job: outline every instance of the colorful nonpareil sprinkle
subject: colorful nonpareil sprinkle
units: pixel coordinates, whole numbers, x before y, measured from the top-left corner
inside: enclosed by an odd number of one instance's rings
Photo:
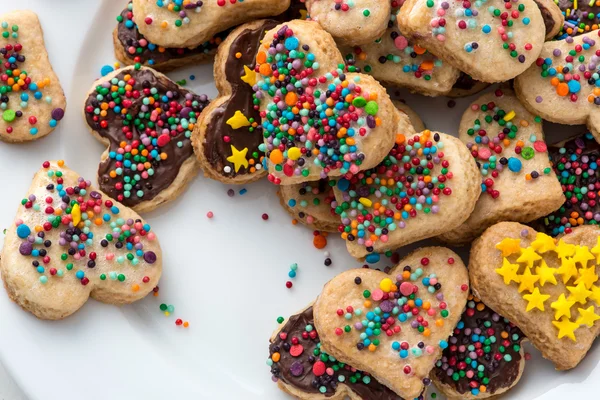
[[[446,16],[455,16],[459,36],[462,31],[480,31],[485,35],[491,35],[498,36],[502,42],[501,49],[508,52],[512,58],[516,59],[521,63],[525,62],[527,53],[533,49],[532,43],[525,43],[522,47],[518,47],[513,41],[513,27],[527,27],[530,23],[530,18],[525,16],[525,5],[517,1],[492,2],[488,0],[482,0],[473,2],[467,1],[459,2],[443,0],[426,0],[427,8],[435,8],[437,16],[430,21],[432,35],[439,41],[443,43],[446,39]],[[463,50],[468,53],[476,53],[479,46],[487,44],[474,41],[464,42]],[[484,23],[479,16],[483,13],[491,14],[496,22],[494,26]],[[490,3],[501,4],[499,8]]]
[[[397,395],[369,375],[335,359],[322,350],[318,333],[314,325],[312,306],[303,312],[290,317],[269,346],[269,357],[266,365],[270,367],[274,382],[280,380],[286,384],[307,393],[323,394],[329,397],[335,393],[340,383],[347,385],[362,398],[387,400],[398,399]],[[284,322],[284,318],[280,317],[276,320],[280,324]]]
[[[600,287],[597,282],[599,278],[595,271],[597,262],[600,258],[600,237],[598,237],[596,246],[590,249],[586,246],[566,243],[563,239],[557,240],[543,233],[538,232],[534,240],[526,248],[520,247],[521,239],[506,238],[495,246],[502,253],[503,265],[494,271],[503,278],[505,285],[517,284],[519,292],[527,303],[526,312],[536,313],[547,308],[554,310],[552,325],[556,328],[558,338],[568,338],[576,343],[576,331],[582,327],[592,327],[599,318],[594,309],[600,305]],[[555,290],[562,287],[562,293],[557,296]],[[562,281],[562,285],[557,286],[558,280]]]
[[[217,35],[213,38],[200,46],[193,48],[165,48],[149,42],[139,31],[133,19],[133,10],[132,3],[129,3],[127,7],[117,18],[118,23],[117,32],[118,39],[123,47],[123,54],[134,62],[143,65],[154,66],[173,59],[179,59],[204,54],[211,54],[215,53],[217,48],[226,36],[227,32]]]
[[[85,112],[88,125],[111,143],[107,159],[101,163],[99,170],[99,183],[102,190],[127,206],[134,206],[146,200],[151,200],[159,193],[171,185],[178,174],[181,166],[187,159],[194,156],[190,138],[199,114],[208,104],[207,95],[196,95],[180,87],[163,76],[159,76],[149,69],[128,67],[111,79],[99,84],[86,101]]]
[[[557,37],[558,39],[562,39],[567,36],[575,36],[594,30],[598,29],[600,6],[600,1],[596,0],[555,0],[555,1],[563,13],[565,19],[564,24]]]
[[[255,88],[255,103],[268,102],[261,115],[266,143],[266,154],[275,171],[288,177],[299,176],[307,177],[315,167],[323,180],[331,170],[338,170],[342,174],[354,174],[358,172],[365,156],[360,150],[361,139],[366,136],[381,123],[378,114],[379,109],[377,93],[368,93],[360,87],[360,76],[348,81],[342,64],[334,71],[320,71],[319,62],[310,48],[300,40],[288,26],[284,26],[271,38],[265,38],[263,46],[257,54],[255,72],[259,73]],[[274,174],[269,174],[269,180],[279,185],[281,179]]]
[[[381,50],[393,48],[393,52],[385,52],[381,51],[377,53],[374,46],[365,47],[357,46],[353,48],[351,53],[344,54],[347,65],[348,72],[355,72],[376,73],[378,66],[390,63],[392,63],[398,66],[398,71],[408,74],[420,79],[431,80],[436,69],[442,66],[443,62],[423,48],[413,43],[405,36],[400,32],[397,26],[397,15],[403,2],[399,0],[391,0],[392,11],[385,36],[378,40],[377,43],[382,44]],[[386,43],[393,43],[392,47]],[[373,50],[366,50],[372,48]]]
[[[95,279],[94,285],[104,281],[115,281],[131,286],[132,291],[137,292],[142,285],[148,285],[151,280],[150,276],[144,276],[139,282],[129,279],[127,272],[156,263],[158,256],[153,250],[146,250],[145,244],[156,241],[156,237],[148,224],[139,219],[123,218],[119,216],[121,210],[110,198],[103,199],[103,194],[90,189],[91,182],[79,177],[75,186],[68,186],[64,184],[62,167],[65,163],[59,160],[55,169],[50,162],[44,162],[43,166],[51,183],[45,187],[45,192],[42,196],[31,194],[20,202],[28,218],[16,220],[16,234],[21,240],[19,247],[20,255],[32,260],[31,265],[38,272],[40,284],[51,284],[54,279],[76,279],[84,286],[89,284],[91,279]],[[52,259],[49,254],[51,246],[58,246],[63,249],[59,259]],[[98,265],[102,265],[102,273],[98,273],[94,270]],[[54,242],[50,239],[55,236],[59,237]],[[37,221],[34,226],[30,221]]]
[[[500,196],[500,192],[494,188],[495,179],[508,169],[509,173],[524,175],[523,179],[530,181],[537,179],[541,175],[551,174],[551,168],[546,168],[542,171],[532,170],[522,174],[522,170],[528,165],[527,161],[532,159],[539,153],[546,153],[547,147],[543,138],[532,135],[526,138],[517,139],[521,134],[518,129],[534,124],[541,124],[541,119],[529,120],[519,115],[513,110],[505,110],[494,102],[484,104],[471,104],[471,111],[480,113],[481,117],[475,119],[471,128],[466,133],[473,138],[473,142],[468,142],[467,146],[476,160],[482,176],[481,190],[493,198]],[[498,104],[502,103],[503,92],[498,88],[495,93],[498,100]]]
[[[296,212],[299,219],[303,220],[309,225],[315,223],[315,218],[311,213],[312,209],[317,208],[321,209],[326,206],[330,211],[331,215],[335,215],[335,210],[336,202],[333,187],[336,181],[327,179],[322,179],[317,181],[308,182],[295,186],[295,194],[287,200],[288,207]]]
[[[550,146],[549,155],[555,172],[560,182],[566,201],[559,209],[542,219],[539,223],[548,234],[554,236],[565,233],[571,233],[574,227],[582,225],[597,225],[600,221],[600,206],[598,202],[600,195],[600,187],[598,161],[600,154],[600,146],[590,132],[570,140],[559,146]]]
[[[28,58],[35,59],[36,55],[32,54],[26,57],[25,53],[32,50],[24,47],[20,42],[19,36],[21,33],[18,25],[12,25],[3,20],[0,24],[2,34],[0,40],[0,55],[2,60],[0,66],[0,112],[2,120],[6,123],[6,129],[2,134],[12,135],[15,129],[14,125],[23,120],[27,121],[27,132],[34,137],[39,133],[38,119],[42,116],[34,114],[36,102],[43,102],[52,105],[53,101],[52,97],[44,94],[44,88],[57,83],[46,77],[39,77],[38,81],[34,81],[27,71],[30,66]],[[55,128],[64,115],[65,109],[58,107],[52,110],[48,123],[49,127]]]
[[[461,394],[469,393],[474,396],[481,394],[493,394],[501,389],[510,387],[519,376],[521,355],[521,342],[524,338],[522,332],[510,322],[490,309],[478,299],[470,294],[466,310],[449,340],[448,347],[443,351],[442,358],[436,362],[435,377]]]
[[[596,34],[592,34],[593,39],[584,35],[581,44],[576,44],[573,37],[567,37],[563,40],[572,46],[570,51],[564,52],[557,47],[552,52],[552,57],[538,58],[535,63],[540,70],[540,74],[548,83],[554,87],[557,96],[567,98],[574,103],[586,101],[594,105],[600,105],[600,76],[598,72],[600,68],[600,52],[596,45]],[[536,96],[536,102],[551,101],[551,99],[545,99],[541,96]]]
[[[420,134],[409,137],[399,133],[396,138],[396,143],[391,151],[376,168],[360,172],[349,179],[343,178],[338,181],[337,188],[342,192],[343,202],[334,209],[341,218],[340,231],[343,239],[365,246],[368,252],[372,252],[374,244],[379,241],[386,243],[391,232],[404,228],[415,218],[422,214],[439,213],[439,204],[441,197],[452,195],[452,189],[448,184],[453,176],[449,161],[444,158],[444,144],[437,133],[433,134],[429,131],[425,131]]]

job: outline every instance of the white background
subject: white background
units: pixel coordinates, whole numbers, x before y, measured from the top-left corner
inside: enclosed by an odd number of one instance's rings
[[[229,187],[198,177],[183,196],[171,204],[145,216],[158,234],[165,254],[164,272],[159,299],[148,298],[134,305],[118,308],[90,301],[80,312],[64,321],[50,322],[39,321],[12,304],[0,288],[0,365],[0,399],[19,400],[25,397],[4,371],[6,369],[31,400],[128,399],[200,398],[213,399],[286,399],[272,382],[265,361],[268,355],[267,342],[279,315],[286,316],[302,308],[317,295],[325,282],[340,271],[360,265],[348,256],[340,240],[332,238],[326,250],[332,252],[333,266],[323,266],[324,254],[311,245],[312,231],[299,226],[293,226],[274,195],[276,188],[266,182],[246,186],[248,194],[229,198],[225,193]],[[84,97],[104,64],[113,64],[111,31],[126,0],[20,0],[18,6],[31,8],[40,16],[50,57],[67,96],[67,113],[59,128],[46,139],[27,145],[0,144],[0,230],[12,223],[18,203],[26,192],[32,175],[44,160],[62,158],[79,173],[93,180],[102,148],[89,133],[81,116]],[[533,350],[522,381],[507,397],[517,399],[561,399],[578,395],[596,399],[600,380],[600,350],[597,345],[576,370],[559,374]],[[455,134],[462,112],[473,98],[458,100],[456,107],[449,109],[445,98],[431,99],[402,93],[401,97],[421,115],[429,128]],[[216,92],[212,83],[211,66],[195,66],[170,75],[177,79],[188,78],[193,72],[198,78],[188,87],[214,97]],[[581,133],[584,129],[546,125],[554,138]],[[300,264],[293,290],[284,288],[290,263]],[[167,319],[157,309],[162,301],[176,306],[175,316]],[[192,326],[186,331],[173,325],[176,317],[189,320]],[[14,9],[15,0],[0,0],[0,13]],[[213,211],[216,217],[209,221],[205,216],[207,211]],[[270,221],[263,222],[260,215],[266,211]]]

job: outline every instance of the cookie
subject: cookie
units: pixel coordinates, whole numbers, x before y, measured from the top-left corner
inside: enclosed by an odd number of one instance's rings
[[[523,343],[525,338],[520,329],[506,319],[496,313],[473,295],[469,295],[466,309],[460,321],[448,341],[449,345],[443,351],[441,359],[437,361],[430,375],[433,383],[447,398],[465,400],[490,398],[506,392],[518,383],[522,375],[525,365],[525,360]]]
[[[576,37],[568,37],[559,41],[546,42],[538,59],[532,66],[514,81],[515,90],[522,103],[533,113],[549,121],[570,125],[586,124],[596,139],[600,139],[600,88],[596,86],[596,75],[598,71],[598,57],[596,53],[600,48],[600,31],[596,30]]]
[[[147,212],[176,198],[198,172],[198,164],[194,154],[190,138],[199,115],[209,102],[206,95],[197,95],[181,87],[164,75],[146,67],[133,67],[129,66],[115,71],[97,80],[89,91],[83,107],[84,116],[91,132],[97,139],[109,147],[102,155],[98,171],[99,188],[111,197],[138,212]]]
[[[506,3],[502,0],[489,0],[485,2],[450,2],[446,0],[408,0],[403,5],[397,18],[401,31],[418,45],[429,50],[448,63],[477,80],[490,83],[507,81],[520,74],[535,62],[542,49],[545,37],[545,26],[539,9],[533,0],[521,0]]]
[[[465,97],[473,95],[481,91],[491,85],[489,83],[481,82],[476,80],[461,71],[459,76],[455,83],[453,84],[452,89],[447,95],[447,97],[456,98]]]
[[[600,206],[598,202],[598,194],[600,190],[600,183],[597,163],[600,157],[600,145],[589,132],[583,135],[575,137],[549,147],[549,153],[553,168],[557,176],[566,199],[560,208],[540,219],[533,227],[552,236],[571,233],[573,228],[582,225],[597,225],[600,221]]]
[[[219,97],[212,102],[201,115],[192,135],[192,142],[199,162],[205,175],[210,178],[229,184],[244,184],[255,181],[267,175],[262,165],[265,147],[260,112],[254,103],[254,94],[253,87],[256,83],[255,56],[266,32],[275,27],[278,23],[273,20],[261,20],[245,24],[235,29],[223,43],[219,50],[215,61],[214,70],[215,83],[219,92]]]
[[[469,291],[468,272],[457,254],[446,248],[438,247],[430,247],[417,250],[406,257],[387,273],[369,269],[356,269],[343,272],[327,283],[313,306],[315,328],[319,333],[322,351],[338,360],[367,373],[405,399],[412,399],[418,396],[429,381],[428,375],[444,349],[449,346],[448,339],[459,320],[466,304]]]
[[[57,76],[53,70],[45,46],[42,29],[37,15],[31,11],[19,10],[0,15],[0,54],[3,59],[0,80],[0,140],[11,143],[29,142],[44,137],[53,131],[64,116],[66,105],[66,99]]]
[[[355,0],[351,1],[343,0],[306,0],[306,6],[311,19],[319,23],[325,30],[331,34],[338,43],[345,45],[359,45],[373,42],[382,36],[386,28],[391,9],[391,4],[389,0]]]
[[[559,0],[556,2],[564,17],[564,24],[560,27],[560,31],[558,35],[558,39],[562,39],[568,36],[577,36],[599,28],[599,20],[598,13],[600,9],[599,5],[594,2],[580,2],[573,0]]]
[[[279,197],[282,206],[295,220],[313,229],[328,232],[336,232],[340,223],[340,218],[335,212],[336,203],[333,188],[335,181],[327,179],[322,179],[318,181],[314,181],[291,185],[280,186],[277,193]]]
[[[402,400],[394,392],[367,374],[337,360],[321,350],[320,338],[314,324],[313,305],[281,322],[281,326],[275,331],[270,339],[268,364],[270,367],[272,376],[281,390],[299,399],[325,399],[342,400],[348,398],[352,400],[369,399],[392,400]]]
[[[534,0],[540,11],[544,22],[546,35],[545,36],[545,40],[552,40],[559,34],[563,27],[565,22],[565,17],[562,12],[560,6],[559,8],[560,1],[555,2],[554,0]]]
[[[39,318],[53,320],[65,318],[80,309],[90,297],[104,303],[119,305],[131,303],[144,298],[157,284],[162,272],[162,252],[157,238],[150,226],[134,211],[113,200],[75,172],[66,167],[62,161],[44,163],[41,169],[35,174],[30,188],[18,208],[14,223],[7,230],[0,260],[0,272],[8,295],[16,303]]]
[[[115,57],[124,65],[132,65],[139,64],[151,67],[159,71],[165,72],[188,65],[212,62],[216,53],[217,48],[227,35],[228,31],[220,32],[200,45],[192,48],[180,47],[162,47],[148,41],[139,31],[133,16],[133,6],[130,1],[127,6],[117,18],[118,23],[113,33]]]
[[[356,71],[367,73],[379,81],[392,85],[408,88],[412,91],[431,96],[444,95],[450,92],[454,82],[458,79],[459,71],[407,38],[399,29],[396,20],[401,5],[398,1],[392,0],[393,7],[387,23],[387,30],[374,40],[367,42],[362,45],[349,46],[339,42],[341,51],[351,72]]]
[[[376,166],[393,146],[398,115],[385,89],[372,76],[344,72],[343,59],[332,37],[315,22],[295,20],[278,26],[266,33],[262,45],[257,54],[255,96],[260,107],[267,162],[269,170],[268,178],[273,183],[286,185],[352,174]]]
[[[233,1],[217,0],[206,1],[198,0],[186,1],[182,0],[132,0],[133,4],[134,20],[138,27],[140,33],[151,42],[164,47],[197,47],[209,40],[216,34],[232,27],[261,18],[279,15],[287,10],[290,5],[290,0],[237,0]]]
[[[425,130],[419,134],[398,132],[394,148],[377,167],[357,174],[349,179],[343,178],[339,179],[335,189],[337,202],[336,213],[342,218],[339,230],[346,241],[348,251],[354,257],[361,260],[366,257],[367,262],[377,262],[380,254],[452,230],[464,222],[472,212],[481,192],[479,173],[476,164],[465,145],[458,139],[442,133]]]
[[[412,127],[414,132],[421,132],[425,130],[425,124],[415,111],[409,107],[406,103],[398,100],[394,100],[393,103],[394,105],[399,111],[407,116]],[[408,126],[402,125],[401,128],[409,128]]]
[[[464,113],[459,128],[459,139],[467,145],[480,170],[482,193],[473,212],[463,224],[440,236],[441,241],[456,245],[469,244],[491,225],[501,221],[531,222],[559,208],[564,201],[563,192],[550,163],[540,119],[531,114],[521,105],[513,92],[507,89],[498,89],[482,96],[473,102]]]
[[[600,285],[598,281],[600,245],[600,229],[592,226],[575,227],[571,233],[556,240],[527,226],[512,222],[503,222],[490,227],[473,245],[470,256],[469,271],[473,293],[490,307],[517,325],[544,357],[554,363],[557,370],[567,370],[575,367],[583,359],[600,330],[600,306]]]

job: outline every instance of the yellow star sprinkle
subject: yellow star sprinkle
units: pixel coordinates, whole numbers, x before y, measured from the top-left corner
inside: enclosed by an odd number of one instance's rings
[[[574,331],[579,328],[579,324],[571,322],[568,318],[563,317],[562,321],[552,321],[553,325],[559,330],[558,334],[558,338],[560,339],[566,336],[572,340],[576,342],[575,334],[574,336]]]
[[[582,268],[586,268],[587,266],[588,261],[594,260],[595,258],[589,251],[587,246],[576,246],[576,249],[575,254],[572,258],[576,263],[578,262],[580,263]]]
[[[246,157],[248,150],[249,149],[245,148],[241,151],[237,150],[233,145],[231,145],[232,155],[226,159],[228,161],[232,163],[233,163],[235,168],[235,172],[239,171],[240,167],[244,167],[247,168],[249,163]]]
[[[521,250],[520,245],[520,239],[505,238],[501,242],[496,245],[496,249],[501,250],[503,257],[507,257],[513,254],[520,254]]]
[[[597,237],[597,242],[596,246],[591,249],[591,253],[596,256],[596,263],[600,264],[600,236]]]
[[[533,292],[535,287],[535,283],[541,278],[537,275],[531,274],[531,269],[525,268],[524,273],[520,277],[520,284],[518,289],[519,293],[525,291]]]
[[[584,283],[580,282],[577,286],[567,286],[567,289],[571,294],[568,299],[577,302],[583,305],[586,303],[588,298],[592,293],[590,290],[587,290]]]
[[[575,303],[574,301],[568,300],[565,296],[563,292],[556,301],[551,303],[551,308],[555,310],[554,320],[560,320],[561,317],[564,316],[571,318],[571,308]]]
[[[562,280],[565,285],[571,278],[577,278],[578,274],[577,268],[576,268],[575,263],[571,258],[567,258],[562,261],[561,266],[557,270],[558,274],[562,275],[563,279]]]
[[[594,286],[591,287],[591,292],[593,293],[589,296],[588,301],[592,301],[596,303],[596,305],[599,305],[600,307],[600,287],[594,285]]]
[[[256,72],[248,67],[248,66],[244,65],[244,69],[245,75],[241,76],[241,80],[251,86],[255,85],[257,80],[257,76]]]
[[[226,121],[227,124],[231,126],[232,129],[236,130],[241,128],[244,127],[250,126],[251,124],[247,117],[240,111],[236,111],[234,115]]]
[[[535,250],[531,247],[526,247],[528,248],[523,249],[521,254],[517,260],[517,262],[526,264],[527,268],[532,268],[535,261],[540,260],[541,256],[537,254]]]
[[[559,259],[565,259],[566,257],[570,257],[574,255],[575,253],[575,245],[571,244],[568,244],[561,239],[560,239],[555,249],[554,250],[557,254]]]
[[[519,265],[510,263],[507,258],[503,258],[503,264],[501,268],[495,269],[495,272],[502,276],[505,284],[508,285],[513,281],[517,283],[521,282],[518,273]]]
[[[595,321],[599,320],[600,318],[595,312],[594,306],[591,306],[586,309],[578,308],[580,316],[575,323],[579,325],[586,325],[589,327],[593,327]]]
[[[556,285],[557,281],[555,275],[557,272],[557,268],[550,268],[544,260],[542,259],[540,266],[536,267],[536,274],[539,275],[539,282],[542,287],[547,283],[550,283]]]
[[[539,253],[545,253],[549,251],[554,250],[556,246],[553,238],[543,233],[538,232],[534,241],[529,245],[533,248]]]
[[[544,303],[551,295],[544,295],[540,293],[539,288],[536,287],[533,292],[534,293],[524,295],[523,297],[528,303],[526,309],[526,313],[536,308],[545,312]]]
[[[578,271],[580,276],[575,280],[575,284],[579,284],[581,282],[585,283],[585,288],[590,289],[593,285],[599,278],[595,271],[596,267],[592,265],[588,268],[580,268]]]

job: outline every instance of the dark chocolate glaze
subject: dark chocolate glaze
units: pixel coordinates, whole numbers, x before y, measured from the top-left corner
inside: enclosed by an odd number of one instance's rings
[[[229,99],[213,112],[206,130],[204,149],[205,157],[215,171],[229,177],[250,173],[249,169],[241,167],[236,174],[234,164],[226,160],[232,153],[231,148],[232,144],[238,151],[248,148],[247,158],[254,152],[259,152],[258,148],[264,141],[260,124],[251,131],[249,127],[234,129],[226,123],[238,110],[249,119],[253,118],[256,121],[261,121],[260,112],[254,108],[252,87],[240,78],[245,75],[244,65],[253,70],[255,66],[255,57],[265,32],[277,26],[278,22],[274,20],[267,20],[257,29],[246,29],[236,38],[231,45],[224,68],[225,78],[231,86],[232,93]],[[224,173],[223,168],[228,165],[231,169],[231,173]],[[222,140],[226,136],[230,138],[229,143]],[[237,53],[241,54],[240,58],[235,57]]]
[[[326,374],[318,377],[313,374],[313,364],[320,359],[312,355],[319,342],[318,334],[315,339],[310,338],[305,339],[301,336],[308,324],[314,327],[313,310],[310,306],[302,313],[292,316],[281,330],[281,333],[286,333],[287,337],[285,341],[278,335],[269,348],[270,356],[277,352],[280,354],[280,360],[271,367],[272,374],[287,384],[307,393],[320,393],[319,387],[323,385],[327,387],[325,397],[331,397],[335,392],[338,381],[338,376],[342,375],[346,378],[345,383],[364,400],[403,400],[399,396],[373,378],[366,384],[360,379],[355,383],[350,383],[350,377],[355,374],[346,367],[340,368],[331,378]],[[299,340],[299,344],[303,346],[303,352],[297,357],[291,356],[290,351],[291,341],[294,337]],[[290,369],[294,363],[302,363],[303,372],[298,376],[294,376]],[[328,361],[325,367],[332,367],[335,363]]]
[[[453,86],[454,89],[467,90],[471,90],[478,82],[475,80],[470,76],[462,72],[461,72],[458,79],[457,80]]]
[[[470,392],[471,388],[469,384],[471,380],[477,381],[481,385],[481,380],[476,376],[470,379],[466,377],[460,378],[456,381],[452,378],[452,373],[448,374],[451,369],[455,372],[459,372],[458,363],[464,362],[469,353],[468,350],[462,353],[452,349],[462,345],[466,347],[473,343],[471,339],[473,329],[479,328],[489,338],[488,330],[493,328],[497,341],[490,345],[492,351],[477,358],[477,363],[485,367],[484,375],[490,380],[486,387],[486,392],[491,395],[500,389],[510,387],[518,377],[521,358],[520,351],[514,351],[513,345],[521,346],[521,342],[524,338],[523,332],[518,328],[486,306],[482,311],[472,307],[475,315],[467,316],[469,309],[462,315],[461,322],[465,324],[463,329],[456,328],[453,335],[449,340],[449,346],[443,351],[441,360],[437,362],[433,372],[441,382],[454,388],[458,393],[463,394]],[[508,362],[504,360],[495,360],[494,355],[499,353],[499,349],[504,339],[500,336],[503,331],[507,332],[510,345],[506,346],[506,354],[510,354],[512,360]],[[445,371],[442,367],[441,362],[447,366],[451,357],[455,357],[457,365],[449,367]],[[512,340],[513,333],[519,336],[517,341]],[[492,322],[490,327],[483,326],[486,321]],[[466,334],[467,329],[471,329],[470,333]],[[493,315],[497,316],[495,321]],[[465,372],[470,368],[466,367]]]
[[[558,0],[558,5],[563,14],[566,14],[566,10],[570,10],[569,16],[565,16],[565,23],[570,23],[578,26],[578,21],[584,23],[589,26],[600,23],[600,7],[596,6],[595,1],[592,6],[589,5],[589,1],[578,1],[577,9],[573,9],[574,1],[572,0]],[[585,30],[581,33],[575,28],[571,36],[575,36],[589,32]],[[594,16],[591,20],[588,16],[591,12]]]
[[[600,203],[596,195],[600,188],[600,171],[597,169],[595,174],[589,174],[586,178],[583,173],[577,174],[577,169],[582,168],[584,172],[588,171],[590,163],[600,163],[600,145],[589,133],[568,140],[562,145],[549,146],[548,150],[550,159],[557,177],[566,196],[566,201],[558,210],[539,220],[535,227],[553,236],[562,233],[559,229],[565,226],[573,212],[577,212],[580,218],[588,212],[592,212],[592,219],[584,218],[584,224],[596,224],[600,222],[594,218],[600,211]],[[578,198],[575,189],[588,188],[588,193]],[[578,150],[580,151],[574,162],[570,159]],[[590,160],[586,163],[581,162],[585,155]],[[566,151],[563,155],[558,151],[564,147]],[[567,176],[563,177],[563,171]]]
[[[112,179],[108,174],[115,169],[116,160],[109,157],[99,164],[98,175],[100,189],[111,197],[118,200],[128,207],[133,207],[142,202],[151,200],[171,185],[179,173],[182,164],[189,158],[194,156],[191,140],[185,137],[185,130],[175,136],[171,136],[171,140],[159,150],[169,155],[166,160],[158,161],[154,160],[150,161],[154,170],[154,175],[136,185],[132,190],[130,198],[122,198],[122,191],[117,190],[115,186],[118,182],[122,182],[123,177],[137,175],[136,171],[123,167],[123,176]],[[168,102],[175,101],[181,105],[185,105],[187,93],[192,95],[192,101],[198,101],[197,107],[182,108],[198,114],[209,104],[205,96],[196,95],[178,85],[164,76],[159,76],[149,69],[137,70],[133,67],[129,67],[120,72],[115,78],[121,79],[128,74],[137,81],[132,89],[141,91],[145,88],[157,88],[159,94],[163,95],[170,90],[174,95]],[[132,129],[132,138],[127,140],[122,131],[124,117],[109,109],[108,114],[104,119],[109,123],[106,129],[102,128],[99,121],[94,121],[94,114],[86,111],[86,120],[89,126],[102,137],[110,141],[109,151],[118,151],[120,142],[125,141],[129,143],[140,138],[140,134],[134,124],[127,125]],[[128,109],[130,115],[137,115],[140,111],[144,95],[136,99],[132,99],[132,105]],[[100,102],[96,98],[97,94],[96,90],[91,93],[86,101],[85,106],[98,107]],[[143,199],[136,196],[136,191],[142,189],[144,193]],[[167,120],[167,113],[162,113],[159,119]],[[169,110],[169,105],[165,104],[162,110]],[[182,143],[181,147],[177,146],[178,141]],[[187,118],[187,114],[181,117]]]
[[[120,15],[123,19],[118,25],[117,30],[117,36],[124,50],[124,54],[133,61],[135,57],[139,57],[141,63],[147,65],[157,65],[173,59],[180,59],[203,54],[207,54],[214,55],[221,40],[225,38],[230,31],[227,31],[217,34],[214,39],[194,48],[164,48],[164,51],[159,51],[159,46],[155,45],[155,47],[152,51],[149,46],[141,47],[139,41],[145,38],[139,31],[135,23],[131,29],[126,26],[126,21],[134,19],[128,19],[128,14],[133,12],[127,8],[122,11]],[[128,48],[132,46],[136,48],[143,48],[143,51],[130,54]]]
[[[552,16],[551,12],[538,0],[534,0],[540,10],[540,11],[542,15],[545,27],[545,31],[547,35],[555,26],[556,22]]]

